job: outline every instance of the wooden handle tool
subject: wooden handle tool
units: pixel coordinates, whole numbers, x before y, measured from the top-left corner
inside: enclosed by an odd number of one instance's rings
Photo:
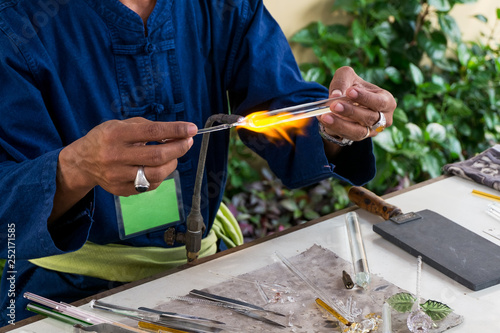
[[[348,195],[349,199],[359,207],[368,211],[374,214],[378,215],[387,220],[396,216],[403,214],[400,208],[397,207],[388,203],[383,199],[367,189],[366,188],[353,186],[349,190]]]

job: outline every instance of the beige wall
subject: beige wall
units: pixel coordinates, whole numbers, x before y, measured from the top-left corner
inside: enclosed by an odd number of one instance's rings
[[[332,16],[331,10],[334,0],[263,0],[266,6],[278,22],[283,30],[286,36],[289,37],[309,23],[320,19],[325,23],[338,22],[344,18]],[[466,40],[476,39],[479,35],[478,28],[484,26],[475,19],[471,18],[473,15],[482,14],[488,18],[491,27],[496,18],[496,8],[500,8],[500,1],[496,0],[478,0],[475,4],[455,5],[452,14],[458,22],[465,39]],[[500,43],[500,23],[496,34],[496,38]],[[483,28],[482,31],[488,31]]]
[[[286,36],[289,37],[309,23],[319,19],[326,23],[334,22],[335,20],[331,13],[331,8],[335,0],[264,0],[264,3],[268,9],[280,25]]]
[[[460,27],[465,40],[477,40],[480,32],[484,32],[488,36],[489,36],[496,20],[496,9],[500,7],[500,1],[496,0],[479,0],[478,2],[471,4],[455,5],[452,14],[457,21]],[[472,16],[482,14],[488,18],[487,27]],[[494,37],[497,42],[500,43],[500,22],[496,26]]]

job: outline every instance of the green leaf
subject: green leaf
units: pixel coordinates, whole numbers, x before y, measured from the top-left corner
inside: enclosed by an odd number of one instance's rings
[[[391,127],[392,137],[393,141],[397,147],[401,147],[401,146],[404,142],[405,138],[403,132],[396,127]]]
[[[431,79],[432,83],[439,85],[443,87],[445,87],[447,85],[447,81],[441,76],[437,74],[433,74]]]
[[[364,39],[366,31],[363,28],[359,20],[355,19],[352,23],[351,28],[352,28],[352,32],[354,44],[355,45],[359,47],[361,44],[363,39]]]
[[[313,23],[308,27],[299,31],[292,36],[290,40],[293,42],[299,43],[305,46],[312,46],[317,38],[317,36],[311,32],[316,30],[316,24]]]
[[[424,92],[427,94],[433,95],[445,92],[446,90],[444,86],[440,85],[431,82],[427,82],[421,85],[422,92]]]
[[[460,43],[457,48],[457,53],[459,61],[462,66],[467,66],[468,63],[470,58],[471,58],[471,54],[465,43]]]
[[[281,206],[282,206],[287,210],[291,212],[294,212],[298,208],[296,203],[294,200],[290,199],[285,199],[280,202]]]
[[[424,312],[432,318],[430,319],[437,321],[437,320],[441,320],[443,319],[450,314],[453,310],[445,304],[433,300],[429,300],[423,304],[420,305]]]
[[[311,209],[305,209],[304,212],[304,217],[309,220],[312,220],[320,217],[320,215],[316,212]]]
[[[483,16],[485,15],[479,14],[474,16],[474,17],[480,21],[484,23],[487,23],[488,21],[487,17]],[[497,13],[498,15],[498,10]]]
[[[326,78],[326,75],[325,70],[319,67],[313,67],[306,71],[304,76],[304,80],[308,81],[312,81],[320,83],[324,82]]]
[[[404,96],[403,101],[403,107],[407,112],[412,110],[417,109],[422,107],[424,103],[422,99],[412,94],[408,94]]]
[[[407,293],[399,293],[392,296],[385,301],[395,310],[401,313],[405,313],[411,311],[412,307],[416,300],[411,294]]]
[[[381,85],[385,81],[385,77],[386,73],[384,68],[379,68],[373,67],[375,68],[369,68],[364,71],[364,73],[358,73],[364,80],[372,83],[377,85]]]
[[[432,103],[428,103],[430,104],[427,104],[425,114],[426,112],[426,117],[427,121],[432,122],[441,122],[441,116],[437,110]]]
[[[324,38],[327,33],[327,27],[323,22],[319,21],[317,23],[317,31],[319,36]]]
[[[378,38],[384,48],[387,48],[390,42],[391,42],[395,35],[389,22],[385,21],[380,24],[374,27],[373,31]]]
[[[393,116],[393,120],[395,124],[395,125],[404,124],[408,123],[408,118],[406,114],[402,108],[397,107],[394,112]]]
[[[395,159],[391,159],[390,163],[393,168],[398,175],[404,176],[406,173],[407,167],[405,163],[401,163],[397,160]]]
[[[388,77],[392,82],[397,83],[397,84],[402,82],[401,74],[400,73],[395,67],[390,66],[386,68],[385,67],[385,72]]]
[[[422,141],[423,137],[422,130],[416,124],[412,123],[407,123],[405,126],[406,128],[409,132],[408,139],[415,141]]]
[[[447,42],[446,37],[441,31],[434,31],[429,38],[426,34],[420,33],[418,36],[418,43],[427,54],[435,63],[439,63],[445,61],[445,54],[447,46]]]
[[[428,133],[429,137],[430,140],[435,142],[442,143],[446,138],[446,130],[444,126],[438,123],[429,123],[426,128],[426,132]]]
[[[497,18],[498,19],[500,19],[500,8],[497,8],[496,12]]]
[[[420,85],[424,82],[424,80],[422,72],[419,67],[415,66],[414,64],[410,63],[410,68],[411,76],[415,85],[419,86]]]
[[[344,10],[348,12],[352,12],[358,9],[358,5],[357,3],[350,0],[337,0],[334,2],[333,9],[336,10],[340,10],[338,9]]]
[[[385,130],[377,135],[373,140],[374,140],[375,144],[379,145],[382,149],[386,151],[391,153],[395,153],[397,150],[391,135],[390,130]],[[392,128],[391,126],[389,129]]]
[[[451,155],[452,159],[457,159],[463,160],[464,158],[462,152],[462,146],[459,139],[457,137],[453,136],[449,136],[448,138],[449,142],[448,148],[449,148]]]
[[[439,23],[445,34],[450,37],[452,41],[456,43],[460,42],[462,37],[460,29],[454,18],[452,16],[445,14],[440,14],[438,17]]]
[[[442,161],[443,159],[440,152],[439,152],[435,150],[432,150],[428,152],[428,153],[421,156],[421,162],[422,170],[426,172],[430,175],[431,179],[437,177],[441,175],[441,168],[446,163]]]
[[[448,11],[452,8],[451,7],[449,3],[448,0],[428,0],[428,4],[431,6],[435,7],[437,11]]]
[[[463,100],[449,96],[445,99],[446,107],[446,111],[449,115],[456,116],[466,117],[467,116],[471,116],[474,114],[472,110],[470,108]]]

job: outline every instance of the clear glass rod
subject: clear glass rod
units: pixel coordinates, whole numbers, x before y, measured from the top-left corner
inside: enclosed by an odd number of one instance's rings
[[[255,112],[241,119],[234,123],[228,124],[223,124],[206,128],[199,129],[197,134],[201,134],[213,132],[232,128],[233,127],[244,126],[251,129],[254,128],[259,128],[270,127],[284,123],[318,116],[330,112],[330,105],[336,100],[347,98],[344,94],[341,96],[298,105],[265,112]]]
[[[326,113],[331,112],[330,107],[335,100],[346,98],[346,95],[340,96],[304,104],[283,108],[271,111],[254,114],[251,114],[236,126],[247,126],[251,128],[257,128],[277,125],[282,123],[304,119],[318,116]],[[273,117],[271,122],[269,121],[269,117]]]
[[[354,277],[354,281],[359,287],[366,288],[370,281],[370,273],[369,269],[362,236],[359,224],[358,217],[357,213],[353,212],[347,213],[345,221],[347,230],[352,260],[355,275]]]

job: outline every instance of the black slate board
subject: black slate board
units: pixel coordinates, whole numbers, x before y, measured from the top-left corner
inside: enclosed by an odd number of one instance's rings
[[[463,227],[441,215],[429,210],[424,210],[417,213],[423,217],[422,219],[400,224],[388,220],[374,225],[373,230],[389,241],[415,256],[421,255],[424,262],[470,289],[476,291],[495,285],[500,283],[500,247],[475,233]]]

